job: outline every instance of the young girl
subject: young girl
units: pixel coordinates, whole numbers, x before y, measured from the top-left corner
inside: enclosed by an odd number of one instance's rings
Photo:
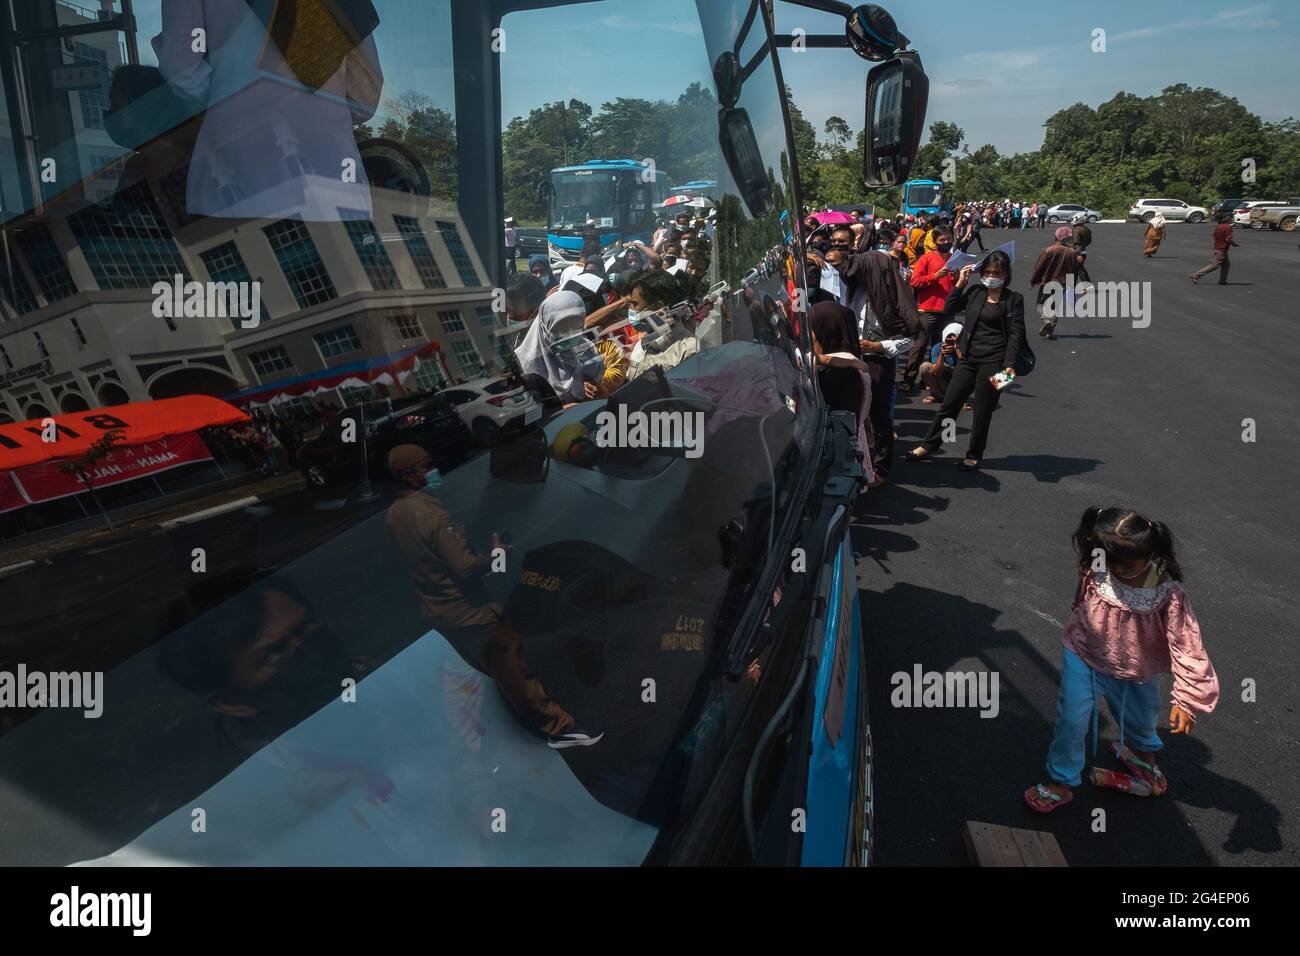
[[[1167,791],[1167,780],[1155,764],[1155,752],[1163,746],[1155,730],[1161,706],[1154,678],[1158,673],[1173,673],[1170,731],[1175,734],[1189,733],[1199,714],[1211,713],[1219,696],[1218,679],[1202,645],[1199,625],[1180,583],[1182,575],[1168,528],[1132,510],[1089,508],[1073,536],[1081,577],[1071,616],[1062,635],[1063,660],[1055,730],[1047,761],[1048,780],[1023,792],[1030,809],[1047,814],[1071,801],[1085,763],[1085,743],[1091,729],[1095,745],[1098,696],[1105,696],[1121,736],[1112,749],[1132,776],[1094,768],[1090,777],[1095,784],[1157,797]]]

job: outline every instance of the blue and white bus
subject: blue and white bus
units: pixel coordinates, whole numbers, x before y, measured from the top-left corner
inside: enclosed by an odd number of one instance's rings
[[[658,206],[669,196],[670,178],[665,172],[651,165],[632,159],[600,159],[552,170],[549,183],[548,249],[553,266],[569,264],[577,260],[589,230],[595,230],[602,252],[618,242],[636,240],[649,242],[655,229]]]

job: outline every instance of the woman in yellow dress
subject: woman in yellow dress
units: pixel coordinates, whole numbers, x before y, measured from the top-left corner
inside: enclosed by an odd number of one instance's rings
[[[1166,220],[1163,214],[1157,213],[1148,224],[1145,233],[1145,243],[1143,255],[1148,258],[1153,256],[1158,250],[1161,243],[1165,237]]]

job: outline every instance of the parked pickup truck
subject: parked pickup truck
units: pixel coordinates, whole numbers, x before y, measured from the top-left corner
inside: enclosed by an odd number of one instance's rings
[[[1293,197],[1288,200],[1289,205],[1277,205],[1257,206],[1252,208],[1250,215],[1252,227],[1256,227],[1256,223],[1261,223],[1273,230],[1294,231],[1300,214],[1300,198]]]

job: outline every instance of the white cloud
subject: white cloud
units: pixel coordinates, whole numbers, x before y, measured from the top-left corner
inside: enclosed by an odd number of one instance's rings
[[[1132,30],[1109,34],[1107,42],[1123,42],[1161,36],[1169,33],[1193,29],[1225,28],[1230,29],[1271,29],[1280,25],[1279,21],[1268,16],[1273,10],[1272,4],[1259,4],[1248,7],[1240,8],[1227,8],[1210,17],[1192,17],[1166,24],[1139,28]]]

